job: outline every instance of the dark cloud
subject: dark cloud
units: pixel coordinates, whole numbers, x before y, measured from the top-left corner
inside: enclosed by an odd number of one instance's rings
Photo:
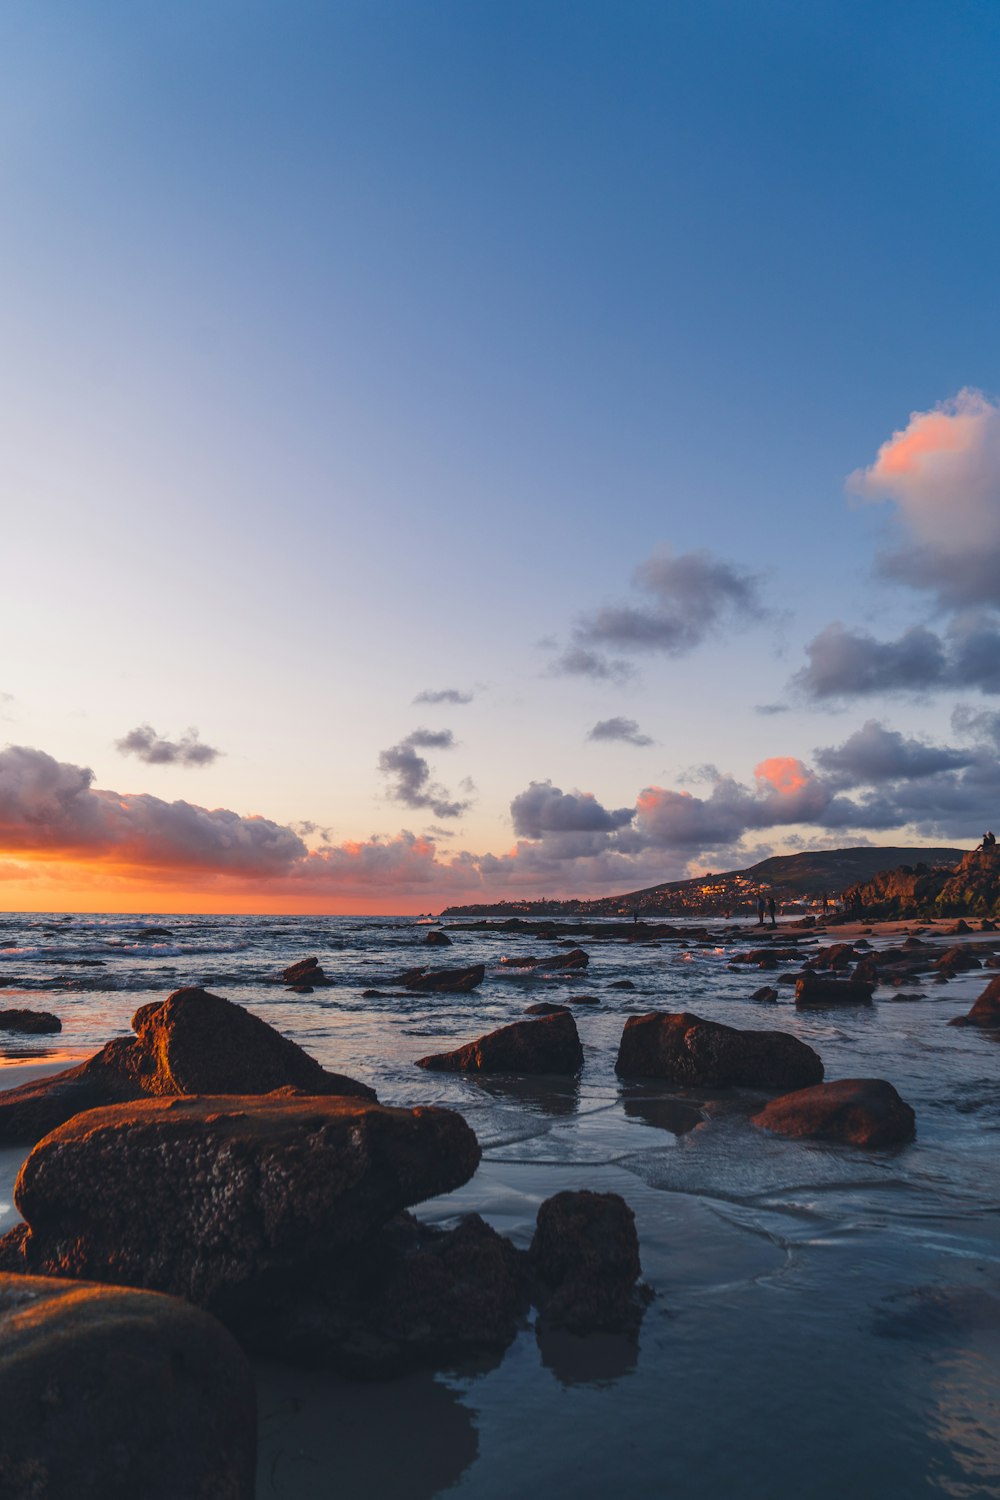
[[[124,755],[132,755],[149,765],[180,765],[186,767],[198,767],[210,765],[224,753],[200,741],[196,729],[188,729],[177,742],[161,736],[148,724],[142,724],[115,742],[117,750]]]
[[[789,711],[789,705],[781,702],[773,702],[775,703],[762,704],[756,705],[754,710],[758,715],[765,716],[775,716]]]
[[[438,705],[442,704],[455,705],[464,705],[472,702],[475,695],[471,692],[465,692],[452,688],[437,690],[424,690],[417,694],[413,701],[414,704]]]
[[[760,601],[758,580],[746,570],[712,557],[704,551],[677,555],[663,550],[637,567],[633,584],[650,602],[602,607],[582,619],[575,633],[577,642],[585,646],[609,648],[633,653],[660,652],[670,655],[686,654],[725,626],[762,618],[765,612]]]
[[[634,809],[607,810],[589,793],[565,793],[549,781],[532,783],[511,801],[510,810],[514,831],[520,837],[536,840],[552,833],[602,833],[613,832],[627,826],[634,816]]]
[[[1000,619],[978,611],[956,617],[942,635],[922,626],[912,627],[896,640],[881,641],[866,632],[850,630],[839,621],[829,625],[805,647],[809,662],[793,679],[793,686],[814,701],[846,699],[883,694],[921,695],[937,691],[974,687],[987,694],[1000,694]]]
[[[876,720],[869,720],[840,746],[821,748],[815,752],[815,761],[826,774],[828,783],[839,788],[882,785],[893,782],[922,780],[942,772],[965,769],[974,763],[975,755],[971,752],[943,746],[935,746],[889,729]]]
[[[635,676],[634,668],[621,659],[611,658],[600,652],[578,644],[566,648],[548,669],[550,675],[584,676],[600,681],[611,681],[623,685]]]
[[[957,704],[951,715],[952,730],[959,736],[996,749],[1000,749],[1000,710],[976,709],[966,704]]]
[[[417,753],[418,749],[449,749],[455,746],[454,736],[450,730],[432,731],[420,727],[396,745],[380,753],[378,770],[392,782],[389,795],[411,809],[430,809],[438,819],[458,818],[469,808],[470,802],[451,799],[446,789],[432,780],[428,761]]]
[[[0,847],[9,852],[28,852],[113,860],[122,865],[169,870],[199,870],[248,876],[270,876],[285,873],[308,851],[294,830],[261,817],[243,817],[225,809],[207,809],[183,801],[167,802],[147,794],[130,794],[94,789],[91,769],[57,761],[44,752],[32,748],[12,746],[0,753]]]
[[[588,733],[587,739],[593,741],[610,741],[626,743],[638,746],[648,746],[654,743],[651,737],[641,732],[635,720],[622,717],[613,717],[596,723]]]

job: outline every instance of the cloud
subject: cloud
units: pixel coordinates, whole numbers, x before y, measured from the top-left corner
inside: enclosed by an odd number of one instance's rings
[[[128,866],[210,871],[260,876],[286,873],[306,852],[306,846],[294,831],[260,816],[241,816],[224,808],[211,810],[182,801],[167,802],[147,794],[124,794],[92,788],[93,772],[88,768],[58,762],[43,751],[12,745],[0,753],[0,847],[6,853],[32,852],[52,857],[66,855],[113,861]]]
[[[896,518],[907,539],[899,549],[882,555],[879,566],[884,575],[917,589],[931,591],[946,608],[1000,604],[1000,407],[976,390],[966,389],[931,410],[912,413],[905,428],[896,432],[880,448],[872,465],[849,476],[848,487],[865,500],[895,502]]]
[[[846,699],[883,694],[921,695],[932,692],[974,687],[987,694],[1000,694],[1000,620],[988,612],[976,611],[956,616],[942,635],[923,626],[911,627],[896,640],[880,641],[867,632],[850,630],[840,621],[827,626],[805,647],[809,662],[792,679],[793,687],[814,701]]]
[[[892,782],[922,780],[942,772],[965,769],[976,762],[974,753],[944,746],[935,746],[889,729],[876,720],[869,720],[840,746],[821,748],[815,752],[815,759],[832,785],[845,788],[863,785],[877,786]]]
[[[584,617],[575,633],[579,643],[636,653],[661,652],[670,655],[685,655],[725,625],[763,618],[764,610],[759,598],[757,579],[746,570],[714,558],[704,551],[676,555],[665,548],[638,566],[633,577],[634,587],[650,599],[647,603],[603,607]]]
[[[637,746],[648,746],[654,743],[651,737],[641,732],[636,721],[628,718],[614,717],[596,723],[586,736],[589,741],[610,741],[627,743]]]
[[[622,686],[634,678],[636,670],[622,659],[611,658],[602,653],[580,645],[573,645],[564,650],[548,669],[548,675],[564,675],[589,677],[599,681],[611,681]]]
[[[789,711],[789,705],[781,702],[774,702],[772,703],[755,705],[754,712],[762,716],[775,716]]]
[[[200,741],[196,729],[188,729],[178,742],[174,742],[160,735],[148,724],[142,724],[114,743],[122,755],[133,755],[148,765],[179,765],[187,767],[197,767],[210,765],[224,753]]]
[[[438,705],[442,704],[455,705],[464,705],[472,702],[475,695],[471,692],[466,692],[453,688],[448,688],[439,690],[424,690],[417,694],[413,700],[414,704]]]
[[[627,808],[610,811],[605,809],[591,793],[565,793],[549,781],[531,783],[528,788],[513,799],[510,805],[510,812],[515,834],[528,839],[540,839],[551,833],[586,832],[612,832],[629,824],[634,816],[634,809]]]
[[[432,731],[421,727],[395,745],[381,752],[378,765],[379,771],[391,781],[389,796],[412,809],[430,809],[438,819],[458,818],[469,808],[469,801],[452,800],[444,787],[432,781],[428,761],[417,753],[417,748],[436,749],[454,748],[454,736],[450,730]]]

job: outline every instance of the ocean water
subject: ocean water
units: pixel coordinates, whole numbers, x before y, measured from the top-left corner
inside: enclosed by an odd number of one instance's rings
[[[407,918],[5,916],[0,917],[0,1005],[53,1009],[64,1022],[58,1037],[2,1038],[0,1087],[19,1081],[23,1065],[88,1053],[128,1028],[136,1008],[183,985],[200,984],[245,1005],[333,1068],[372,1083],[386,1104],[436,1103],[461,1110],[479,1136],[485,1159],[470,1184],[417,1210],[434,1223],[473,1209],[526,1246],[540,1200],[565,1187],[619,1191],[636,1211],[645,1279],[656,1292],[637,1341],[541,1339],[527,1326],[503,1359],[488,1366],[367,1386],[261,1364],[261,1497],[427,1500],[444,1493],[479,1500],[534,1494],[637,1500],[641,1497],[911,1496],[1000,1497],[1000,1038],[946,1024],[980,993],[989,971],[918,986],[919,1000],[899,1003],[881,988],[871,1009],[796,1013],[788,985],[770,1006],[749,999],[774,974],[728,968],[732,954],[757,944],[756,925],[712,923],[707,939],[654,945],[582,942],[592,961],[585,974],[546,978],[501,970],[500,957],[556,951],[530,935],[450,929],[451,949],[423,948],[426,928]],[[887,1077],[917,1112],[918,1141],[902,1150],[874,1152],[770,1138],[747,1123],[751,1094],[702,1095],[616,1080],[613,1061],[626,1017],[652,1009],[687,1010],[736,1026],[787,1029],[820,1051],[828,1077]],[[518,1018],[532,1001],[594,994],[600,1005],[574,1007],[586,1059],[578,1081],[479,1079],[421,1071],[414,1062]],[[361,996],[421,961],[439,967],[485,962],[487,980],[470,995]],[[315,953],[335,985],[297,997],[275,982],[286,965]],[[18,1154],[6,1152],[0,1173],[0,1229],[16,1219],[9,1193]],[[609,988],[627,978],[635,991]]]

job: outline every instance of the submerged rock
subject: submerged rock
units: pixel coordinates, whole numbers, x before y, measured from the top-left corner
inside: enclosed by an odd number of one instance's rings
[[[574,1018],[567,1009],[541,1018],[512,1023],[450,1052],[428,1056],[418,1060],[418,1066],[437,1071],[546,1074],[575,1074],[583,1064],[583,1053]]]
[[[576,1334],[634,1331],[640,1322],[648,1296],[637,1287],[641,1271],[634,1213],[619,1195],[582,1190],[560,1192],[541,1205],[529,1254],[539,1308],[539,1326],[548,1329],[560,1328]]]
[[[241,1350],[219,1322],[184,1302],[146,1292],[36,1277],[0,1275],[0,1409],[4,1413],[0,1446],[0,1494],[15,1500],[175,1500],[185,1497],[254,1500],[256,1462],[256,1397],[252,1373]]]
[[[460,969],[427,970],[422,968],[410,970],[390,982],[399,984],[411,991],[422,992],[465,993],[478,986],[485,978],[485,965],[480,964]]]
[[[549,1016],[567,1013],[567,1006],[562,1004],[556,1004],[548,1002],[536,1002],[525,1007],[524,1014],[534,1016]]]
[[[423,939],[424,945],[431,946],[452,946],[452,941],[443,931],[437,930],[430,930]]]
[[[955,1017],[948,1024],[955,1026],[963,1026],[968,1025],[991,1029],[1000,1027],[1000,975],[989,983],[965,1016]]]
[[[345,1095],[374,1099],[374,1092],[356,1080],[325,1070],[299,1046],[239,1005],[196,987],[175,991],[166,1001],[142,1006],[131,1020],[136,1039],[115,1038],[93,1057],[71,1069],[0,1094],[0,1141],[35,1141],[81,1111],[156,1096],[208,1093],[263,1094],[288,1085],[319,1095]]]
[[[872,1004],[873,984],[862,980],[852,979],[848,980],[820,979],[811,971],[807,970],[798,979],[795,986],[795,1003],[798,1008],[821,1008],[843,1005],[868,1005]]]
[[[915,1113],[890,1083],[877,1079],[846,1079],[798,1090],[771,1101],[750,1119],[753,1124],[777,1134],[838,1142],[865,1147],[882,1147],[907,1143],[915,1138]]]
[[[17,1008],[0,1010],[0,1030],[12,1031],[22,1034],[42,1034],[57,1033],[62,1030],[61,1020],[53,1014],[48,1012]]]
[[[735,1086],[773,1090],[804,1087],[823,1078],[823,1062],[811,1047],[786,1032],[735,1029],[688,1013],[653,1012],[629,1018],[624,1028],[615,1069],[620,1077],[660,1077],[682,1085],[718,1088]]]
[[[41,1141],[24,1163],[15,1188],[15,1201],[28,1226],[1,1241],[7,1268],[143,1287],[184,1296],[237,1326],[243,1314],[285,1278],[296,1280],[323,1266],[332,1253],[360,1243],[403,1208],[461,1185],[475,1172],[481,1154],[474,1133],[459,1114],[440,1108],[394,1109],[355,1099],[302,1095],[288,1089],[271,1095],[148,1099],[80,1114]]]

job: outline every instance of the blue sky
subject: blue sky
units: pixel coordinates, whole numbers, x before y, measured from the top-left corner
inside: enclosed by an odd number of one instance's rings
[[[0,480],[6,523],[0,739],[94,774],[89,787],[328,830],[304,835],[308,849],[341,849],[336,875],[290,866],[213,867],[211,842],[198,856],[202,880],[284,883],[318,901],[424,905],[460,886],[589,891],[643,883],[772,848],[878,840],[970,843],[995,814],[989,711],[996,685],[969,654],[989,652],[1000,592],[940,584],[953,538],[927,521],[955,504],[959,572],[989,551],[1000,486],[996,457],[998,208],[995,73],[1000,16],[991,4],[466,4],[9,5],[0,20],[7,78],[0,114],[0,178],[4,199]],[[47,859],[93,858],[95,892],[113,864],[121,901],[131,888],[122,843],[59,833],[58,775],[44,760],[8,764],[0,812],[15,907],[23,858],[40,859],[24,827],[52,824]],[[984,393],[957,462],[949,437],[901,487],[885,473],[847,492],[848,475],[874,465],[881,446],[966,390]],[[720,790],[703,830],[593,825],[653,787],[706,799],[728,776],[751,791],[752,807]],[[952,643],[946,666],[879,667],[884,690],[857,692],[862,656],[914,626]],[[789,687],[813,641],[835,621],[863,639],[833,694]],[[767,824],[754,766],[793,757],[815,777],[801,821]],[[873,721],[903,738],[896,761],[861,756],[848,789],[813,759]],[[121,752],[116,743],[143,723],[172,745],[190,725],[223,754],[198,764]],[[455,744],[409,747],[428,769],[415,791],[378,767],[418,729],[451,730]],[[547,827],[511,808],[534,782],[590,796]],[[406,831],[433,849],[414,874],[371,845],[366,871],[347,848]],[[656,643],[618,649],[603,606],[652,612]],[[573,642],[634,669],[630,681],[558,670]],[[702,574],[659,568],[657,591],[633,585],[635,570],[663,556],[699,558]],[[977,752],[914,777],[912,743]],[[633,720],[653,744],[586,737],[596,722]],[[442,825],[423,798],[430,779],[467,807]],[[413,704],[427,687],[473,694],[467,704]],[[908,545],[935,555],[892,568],[883,557]],[[663,626],[703,612],[682,643]],[[161,860],[165,881],[188,868],[180,854]],[[946,433],[973,409],[944,406]],[[831,798],[860,797],[858,822]]]

